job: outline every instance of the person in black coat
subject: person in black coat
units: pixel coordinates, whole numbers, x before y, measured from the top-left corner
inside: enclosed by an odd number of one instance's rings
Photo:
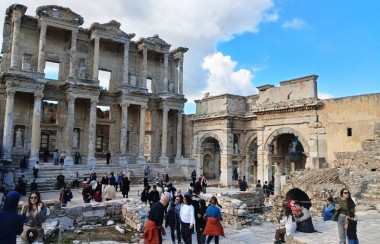
[[[153,185],[153,189],[149,192],[149,195],[148,200],[151,207],[154,203],[159,201],[160,199],[159,192],[157,190],[157,186],[155,185]]]
[[[17,212],[18,205],[20,198],[19,192],[14,191],[9,191],[4,200],[4,207],[0,211],[0,242],[3,243],[16,244],[17,235],[19,235],[23,232],[23,228],[25,220],[23,216],[19,215]]]
[[[129,177],[124,176],[122,182],[122,190],[121,188],[122,192],[123,198],[128,198],[128,193],[130,190],[130,182],[128,178]]]
[[[175,202],[170,202],[166,218],[165,227],[165,228],[170,227],[171,235],[172,242],[175,243],[175,231],[177,234],[178,243],[181,243],[181,232],[180,228],[181,224],[180,214],[181,206],[180,202],[180,198],[178,196],[175,198]]]

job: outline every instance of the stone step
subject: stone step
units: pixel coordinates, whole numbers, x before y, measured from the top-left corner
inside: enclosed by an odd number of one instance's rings
[[[378,204],[380,204],[380,194],[363,193],[362,192],[360,200],[361,204],[365,205],[369,205],[376,206]]]

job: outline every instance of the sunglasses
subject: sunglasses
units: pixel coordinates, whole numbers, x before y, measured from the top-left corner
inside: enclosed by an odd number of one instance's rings
[[[34,196],[30,197],[30,199],[37,199],[37,197],[32,197]]]
[[[349,192],[343,192],[343,194],[349,194]]]

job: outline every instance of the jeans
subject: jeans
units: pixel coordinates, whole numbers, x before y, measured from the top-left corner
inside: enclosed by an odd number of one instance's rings
[[[214,237],[215,237],[215,244],[218,244],[219,242],[219,236],[208,236],[207,239],[206,243],[209,244],[211,242]]]
[[[193,229],[189,229],[190,223],[185,223],[181,221],[181,230],[182,238],[185,244],[192,244],[192,233]]]
[[[181,241],[181,232],[180,225],[178,222],[177,225],[170,228],[171,233],[171,237],[173,244],[175,241],[175,231],[176,231],[178,242],[179,244]]]
[[[346,244],[346,228],[345,230],[344,226],[346,222],[346,218],[345,215],[339,215],[337,222],[338,226],[339,240],[339,244]]]
[[[348,244],[359,244],[359,240],[357,240],[349,239],[348,242]]]

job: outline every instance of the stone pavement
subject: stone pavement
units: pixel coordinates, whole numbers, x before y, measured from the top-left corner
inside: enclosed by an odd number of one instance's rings
[[[261,244],[273,244],[275,229],[278,225],[268,222],[264,222],[260,225],[256,226],[243,227],[239,231],[232,228],[225,228],[226,237],[220,237],[220,243],[238,243]],[[380,233],[379,229],[380,225],[380,213],[374,210],[363,211],[357,211],[358,223],[358,236],[360,243],[367,244],[375,244],[380,243]],[[296,233],[295,238],[299,243],[316,244],[334,244],[338,243],[338,234],[336,222],[331,221],[323,222],[321,218],[314,218],[313,220],[315,227],[319,232],[309,234],[303,233]],[[74,197],[68,206],[82,204],[81,188],[77,189],[72,189]],[[233,188],[226,188],[208,187],[207,194],[216,194],[224,192],[235,192],[239,189]],[[42,199],[58,199],[59,191],[42,192]],[[129,197],[134,198],[138,197],[138,192],[142,190],[142,185],[132,185]],[[176,184],[177,189],[181,189],[183,193],[188,190],[188,182],[184,182]],[[166,244],[171,243],[170,230],[168,227],[167,234],[164,238],[164,243]],[[193,243],[197,243],[195,233],[193,236]],[[121,193],[117,191],[117,198],[122,198]],[[21,201],[26,201],[27,197],[22,197]],[[99,243],[112,243],[110,242],[96,242]]]

